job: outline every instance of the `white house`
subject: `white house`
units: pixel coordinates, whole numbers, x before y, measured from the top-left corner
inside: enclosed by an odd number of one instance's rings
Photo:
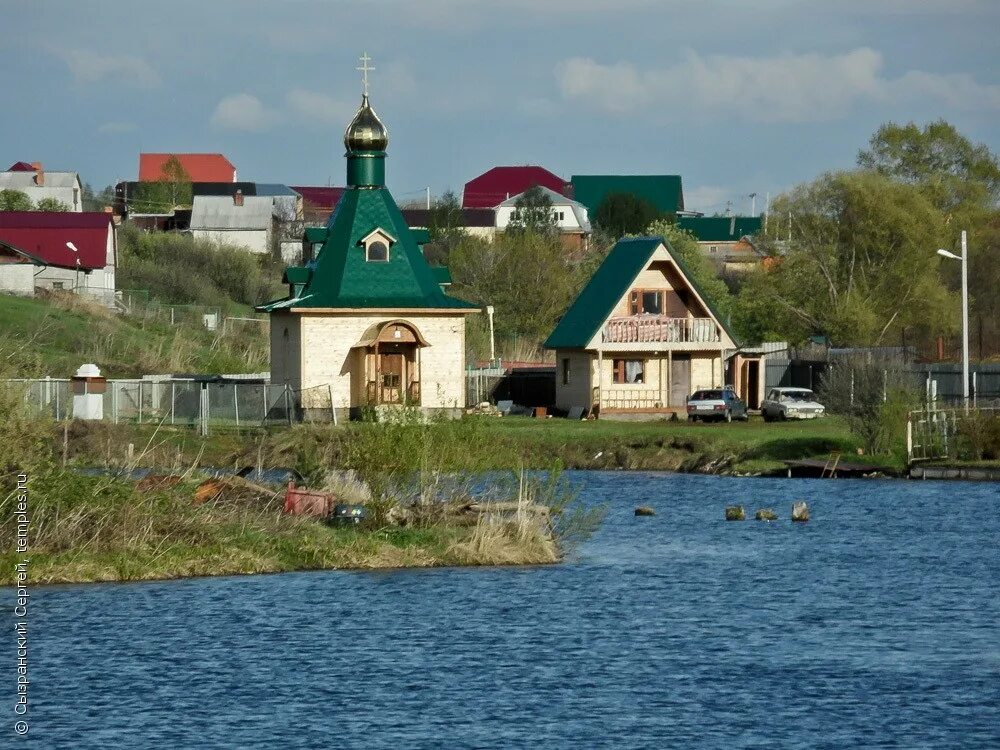
[[[583,204],[543,186],[538,186],[538,190],[552,203],[551,213],[553,222],[563,238],[564,244],[570,247],[584,248],[592,230],[588,215],[588,209]],[[500,203],[495,210],[495,227],[498,232],[504,231],[518,219],[517,203],[523,199],[525,193],[521,193]]]
[[[274,209],[275,201],[273,196],[244,196],[240,191],[233,196],[194,196],[190,228],[191,235],[198,239],[206,239],[220,244],[241,247],[256,253],[266,253],[270,251],[274,224]]]
[[[36,162],[30,164],[23,162],[16,162],[6,171],[0,172],[0,190],[14,190],[24,193],[36,204],[43,199],[55,199],[69,206],[71,211],[82,212],[82,186],[79,176],[76,172],[60,171],[45,171],[40,163]]]

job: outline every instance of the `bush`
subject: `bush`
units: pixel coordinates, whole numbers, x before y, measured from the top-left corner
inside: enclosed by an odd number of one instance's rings
[[[979,411],[975,411],[958,421],[957,430],[957,454],[959,458],[970,460],[1000,460],[1000,414]]]
[[[860,439],[869,454],[887,454],[905,434],[908,411],[917,405],[918,397],[908,381],[907,373],[892,363],[880,362],[861,357],[839,360],[832,364],[822,378],[819,389],[821,396],[830,412],[843,415],[852,433]]]
[[[126,224],[119,233],[119,257],[118,286],[123,289],[149,290],[150,296],[160,301],[175,304],[194,304],[229,309],[237,305],[252,306],[280,296],[284,290],[281,284],[282,265],[268,256],[259,256],[238,248],[225,246],[179,234],[145,232]]]

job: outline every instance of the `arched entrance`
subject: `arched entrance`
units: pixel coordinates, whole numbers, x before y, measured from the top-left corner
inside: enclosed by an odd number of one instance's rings
[[[358,345],[363,350],[363,364],[365,376],[365,401],[367,405],[398,404],[420,405],[420,349],[428,344],[415,326],[403,320],[395,320],[377,324],[369,329]]]

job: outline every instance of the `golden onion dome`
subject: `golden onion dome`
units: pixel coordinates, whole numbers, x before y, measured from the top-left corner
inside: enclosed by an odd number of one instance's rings
[[[363,96],[362,103],[357,113],[345,131],[344,144],[348,151],[384,151],[388,144],[388,130],[380,120],[370,105],[367,94]]]

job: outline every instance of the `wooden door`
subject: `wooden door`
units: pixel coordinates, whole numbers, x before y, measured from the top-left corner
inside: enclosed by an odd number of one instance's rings
[[[406,380],[405,355],[401,352],[385,352],[380,354],[380,370],[381,384],[380,403],[391,404],[398,404],[403,402],[403,397]]]
[[[685,406],[690,394],[690,355],[684,354],[674,354],[672,358],[670,389],[670,406],[675,407]]]

